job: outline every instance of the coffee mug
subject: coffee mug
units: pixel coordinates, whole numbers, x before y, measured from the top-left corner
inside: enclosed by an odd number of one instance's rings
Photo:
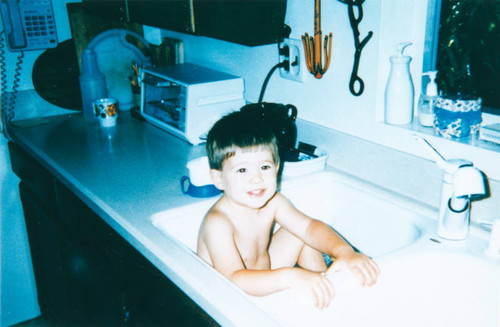
[[[191,183],[189,176],[182,176],[180,180],[181,190],[183,193],[191,196],[200,198],[211,197],[218,195],[222,192],[212,184],[209,184],[201,186],[197,186]]]
[[[97,99],[93,102],[94,112],[98,119],[100,126],[105,127],[115,126],[117,121],[118,111],[117,104],[117,100],[112,98],[101,98]]]

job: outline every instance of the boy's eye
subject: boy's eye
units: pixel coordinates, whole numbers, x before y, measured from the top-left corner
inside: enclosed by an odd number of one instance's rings
[[[263,170],[267,170],[271,169],[271,166],[269,165],[265,165],[260,168]]]
[[[239,168],[238,170],[237,168],[237,173],[245,173],[246,172],[246,168]]]

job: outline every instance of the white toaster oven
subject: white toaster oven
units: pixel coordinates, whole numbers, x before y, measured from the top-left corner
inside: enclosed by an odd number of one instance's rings
[[[145,68],[141,69],[141,114],[146,121],[195,145],[204,141],[208,131],[215,122],[227,113],[239,109],[245,104],[244,93],[244,83],[242,78],[190,63],[185,63],[161,67]]]

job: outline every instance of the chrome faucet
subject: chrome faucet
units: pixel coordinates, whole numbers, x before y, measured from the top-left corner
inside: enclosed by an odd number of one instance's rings
[[[465,239],[468,235],[470,220],[470,212],[471,200],[486,193],[483,173],[472,165],[474,164],[468,160],[458,159],[452,159],[446,160],[442,156],[428,141],[419,136],[415,135],[414,138],[424,144],[427,148],[432,150],[433,157],[438,166],[443,169],[443,182],[441,192],[438,224],[437,235],[445,239],[454,240],[460,240]]]

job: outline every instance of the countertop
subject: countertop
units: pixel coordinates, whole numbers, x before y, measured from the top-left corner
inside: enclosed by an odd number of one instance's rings
[[[151,223],[150,218],[154,213],[193,203],[201,200],[185,195],[181,192],[179,179],[187,173],[186,164],[189,160],[204,155],[204,146],[193,146],[151,125],[131,118],[128,111],[120,112],[117,127],[105,128],[85,121],[80,112],[13,122],[9,131],[13,140],[37,159],[52,173],[126,240],[195,301],[220,324],[226,326],[273,326],[272,319],[248,300],[241,296],[241,291],[220,275],[203,273],[213,269],[156,229]],[[245,301],[245,315],[238,310],[241,301]],[[210,276],[210,280],[206,280],[205,276]]]

